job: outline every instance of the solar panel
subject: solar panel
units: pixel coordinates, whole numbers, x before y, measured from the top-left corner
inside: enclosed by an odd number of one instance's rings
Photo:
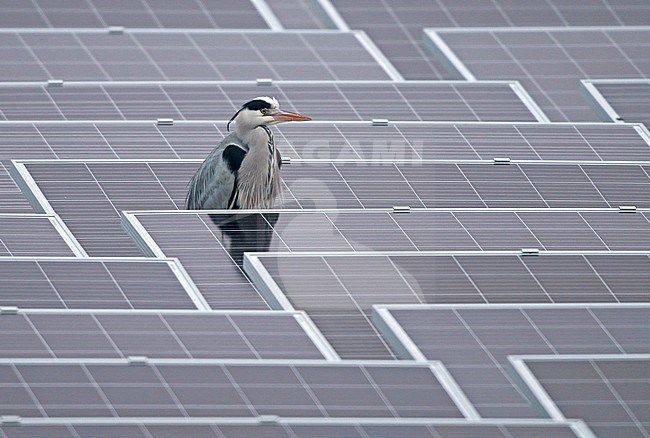
[[[265,0],[266,5],[269,7],[284,29],[334,29],[335,27],[331,19],[322,8],[318,7],[320,3],[309,0],[297,0],[289,3],[281,0]]]
[[[623,214],[613,211],[572,212],[556,211],[413,211],[408,214],[395,214],[388,211],[339,210],[335,211],[280,211],[276,214],[212,214],[196,212],[154,212],[124,213],[123,227],[145,254],[160,257],[168,256],[178,258],[212,307],[223,309],[269,309],[268,305],[257,288],[241,272],[245,252],[294,252],[433,251],[502,250],[519,251],[523,248],[538,248],[542,250],[647,250],[647,243],[650,238],[650,223],[645,213]],[[102,233],[98,231],[95,244],[87,247],[91,253],[109,253],[114,250]]]
[[[439,20],[445,20],[445,14],[440,12],[439,3],[426,1],[396,2],[366,0],[362,1],[332,0],[334,13],[338,14],[344,25],[354,29],[363,29],[386,55],[404,78],[409,80],[426,79],[450,79],[450,75],[439,62],[430,57],[422,39],[422,28],[440,25]]]
[[[161,2],[150,0],[135,2],[90,3],[81,1],[51,2],[44,0],[35,0],[31,2],[13,2],[4,6],[0,18],[0,27],[38,28],[53,27],[74,28],[101,28],[109,26],[125,26],[137,28],[211,28],[268,29],[264,18],[249,1],[220,0],[219,4],[204,0],[200,0],[184,4],[173,2]]]
[[[42,256],[82,256],[86,254],[58,217],[49,215],[24,215],[0,214],[0,256],[10,256],[14,257],[27,256],[37,257]]]
[[[387,126],[379,126],[366,122],[311,122],[279,125],[274,128],[276,144],[284,157],[309,159],[337,159],[432,160],[445,159],[468,160],[506,157],[516,160],[650,161],[650,139],[642,125],[601,123],[587,124],[555,124],[494,122],[392,122]],[[131,159],[147,159],[204,158],[228,133],[225,128],[227,122],[198,122],[178,121],[171,125],[163,125],[142,121],[124,122],[39,122],[33,123],[7,122],[0,124],[0,160],[23,158],[98,159],[124,158]]]
[[[400,3],[383,1],[379,4],[370,1],[358,2],[351,0],[331,0],[337,9],[346,20],[355,24],[354,28],[364,28],[357,23],[386,32],[386,28],[393,27],[397,24],[409,25],[414,28],[433,27],[504,27],[515,26],[519,27],[532,26],[630,26],[647,24],[644,14],[650,13],[650,6],[642,2],[626,2],[611,0],[606,0],[588,4],[558,0],[549,0],[542,3],[532,2],[513,2],[506,0],[499,0],[491,2],[470,3],[451,0],[441,0],[434,2],[413,1]],[[362,6],[372,7],[370,17],[363,22],[360,10]],[[382,18],[389,15],[395,17],[395,21],[386,21]]]
[[[422,40],[422,27],[496,27],[521,26],[594,26],[647,25],[650,8],[645,2],[623,2],[611,0],[585,3],[550,0],[544,2],[515,2],[504,0],[485,2],[460,2],[452,0],[395,2],[366,0],[362,1],[332,0],[333,8],[324,8],[328,2],[312,2],[314,12],[329,11],[332,20],[343,30],[350,28],[365,30],[406,79],[449,79],[450,75],[440,63],[428,56]],[[304,20],[305,26],[316,27],[310,21]]]
[[[284,108],[296,110],[319,120],[368,120],[377,119],[431,121],[507,121],[535,122],[545,120],[544,116],[517,82],[495,81],[470,83],[466,81],[420,81],[400,82],[378,81],[321,82],[307,81],[275,81],[270,85],[259,85],[255,82],[182,82],[181,81],[123,83],[111,82],[78,82],[66,83],[61,87],[49,87],[45,84],[9,83],[0,84],[0,118],[8,120],[156,120],[160,118],[172,118],[178,120],[229,120],[240,106],[256,95],[276,95]]]
[[[311,438],[317,436],[331,436],[355,438],[384,438],[392,436],[431,438],[451,438],[461,436],[465,438],[544,438],[550,436],[557,438],[593,438],[594,436],[582,422],[573,420],[560,422],[540,420],[518,421],[484,419],[479,421],[447,420],[378,420],[357,419],[350,421],[331,419],[313,420],[283,419],[281,424],[260,424],[255,420],[239,419],[235,421],[224,419],[205,420],[197,419],[148,419],[144,420],[116,419],[106,422],[90,419],[66,419],[45,421],[33,419],[22,419],[15,425],[0,426],[0,430],[8,437],[15,438],[23,431],[32,438],[56,436],[60,438],[111,438],[117,435],[135,438],[186,436],[212,438],[251,436],[263,436],[269,438]]]
[[[498,253],[483,253],[447,255],[443,253],[396,252],[389,255],[379,253],[335,254],[325,255],[314,253],[249,255],[245,262],[245,270],[272,308],[289,310],[300,309],[308,313],[342,359],[393,359],[397,357],[371,323],[372,306],[379,304],[502,303],[650,302],[650,296],[642,285],[649,282],[650,258],[646,255],[596,254],[587,255],[544,253],[537,257]]]
[[[92,2],[87,0],[12,0],[0,6],[0,300],[0,437],[237,436],[464,437],[498,438],[595,437],[584,422],[542,412],[508,362],[509,354],[648,354],[650,269],[650,130],[609,117],[605,123],[575,123],[615,113],[610,104],[592,113],[578,95],[580,84],[603,78],[649,78],[650,5],[638,0],[546,1],[371,0],[192,0],[187,4],[166,0]],[[284,197],[273,212],[182,212],[187,183],[199,163],[226,134],[225,123],[247,100],[260,95],[276,96],[284,108],[314,117],[314,123],[281,125],[275,137],[284,159]],[[389,311],[401,312],[433,302],[447,316],[414,319],[417,344]],[[456,51],[444,42],[488,35]],[[516,308],[521,318],[493,315]],[[634,382],[646,408],[644,382]],[[497,80],[479,82],[473,74],[494,75]],[[549,114],[527,93],[534,90]],[[438,28],[445,39],[422,28]],[[461,388],[444,363],[463,381]],[[551,25],[558,28],[506,28]]]
[[[285,205],[307,208],[311,203],[340,208],[352,207],[375,208],[389,208],[396,205],[407,205],[412,207],[445,208],[615,208],[621,205],[634,205],[641,208],[650,207],[650,178],[644,165],[605,165],[527,163],[498,166],[491,161],[471,164],[411,162],[398,163],[354,162],[321,163],[295,162],[283,169],[283,181],[287,188],[285,195]],[[319,182],[315,187],[306,182]]]
[[[385,126],[372,126],[366,123],[352,122],[345,123],[326,122],[322,123],[289,124],[278,126],[279,135],[274,136],[283,156],[306,159],[327,159],[436,160],[443,159],[466,160],[480,159],[491,160],[497,157],[525,160],[642,161],[650,161],[649,136],[642,125],[630,124],[565,124],[466,122],[395,122]]]
[[[406,205],[415,208],[583,208],[616,208],[629,205],[644,208],[650,207],[648,166],[627,164],[513,163],[509,165],[494,165],[492,161],[465,163],[411,161],[402,163],[365,161],[347,162],[294,161],[283,168],[284,193],[282,208],[389,208]],[[89,254],[97,255],[97,244],[106,247],[106,237],[110,237],[110,255],[132,256],[140,254],[122,231],[119,221],[121,210],[174,210],[183,208],[188,183],[199,164],[199,160],[103,160],[97,161],[35,160],[16,163],[16,180],[32,201],[36,211],[59,215]],[[390,184],[390,190],[384,190],[386,184]]]
[[[510,359],[513,365],[521,375],[526,389],[530,391],[552,418],[568,416],[574,418],[583,418],[594,432],[601,436],[645,436],[650,434],[648,415],[649,398],[647,388],[650,377],[650,355],[625,355],[525,356]]]
[[[307,159],[343,159],[426,160],[447,159],[468,160],[501,157],[524,160],[646,161],[650,161],[650,138],[642,125],[601,123],[587,124],[554,124],[493,122],[393,122],[386,126],[379,126],[366,122],[314,122],[280,125],[275,128],[275,140],[283,156]],[[0,160],[36,158],[80,159],[141,158],[173,159],[180,158],[204,158],[228,133],[225,128],[226,122],[197,122],[179,121],[170,126],[141,121],[119,122],[37,122],[33,123],[7,122],[0,124]]]
[[[379,418],[464,418],[456,399],[452,399],[445,388],[454,383],[444,379],[444,369],[439,363],[381,362],[273,361],[231,361],[215,360],[149,359],[143,364],[138,360],[113,359],[64,361],[54,359],[38,360],[7,359],[0,362],[2,374],[0,382],[14,396],[0,403],[3,413],[25,417],[99,417],[104,418],[163,417],[184,418],[207,417],[236,417],[253,418],[265,415],[285,417],[348,418],[364,417]]]
[[[373,321],[404,357],[442,361],[479,413],[486,417],[509,418],[535,418],[539,413],[518,387],[508,365],[508,355],[613,354],[648,353],[650,345],[647,341],[650,306],[646,304],[527,304],[445,305],[376,306]]]
[[[0,81],[12,81],[81,80],[166,80],[255,80],[261,78],[280,80],[352,80],[361,77],[367,80],[391,80],[387,65],[372,48],[372,42],[358,32],[298,31],[275,32],[271,31],[185,30],[125,30],[115,33],[102,29],[58,30],[47,29],[31,30],[19,30],[3,29],[0,36],[5,52],[4,67],[0,73]]]
[[[0,294],[1,306],[11,308],[100,309],[203,309],[209,308],[194,286],[188,279],[176,260],[71,258],[56,257],[46,258],[0,258],[0,276],[3,285]]]
[[[600,161],[650,161],[650,151],[646,133],[641,125],[505,123],[396,122],[386,126],[373,126],[367,122],[317,122],[280,126],[275,139],[283,155],[292,158],[321,159],[379,159],[383,160],[490,159],[497,157],[532,160],[549,159],[574,159]],[[10,167],[9,159],[22,158],[101,159],[121,158],[140,159],[154,157],[158,159],[204,158],[227,133],[223,128],[226,123],[196,122],[179,122],[169,125],[156,125],[150,122],[129,122],[122,125],[111,122],[42,122],[32,123],[8,122],[0,125],[0,160],[5,160],[6,168]],[[0,194],[0,211],[17,212],[32,212],[31,208],[11,177],[6,174],[5,167],[0,166],[0,179],[4,179],[11,189]]]
[[[332,358],[331,348],[323,343],[308,317],[300,312],[277,312],[168,311],[145,311],[132,309],[127,311],[113,310],[21,310],[17,314],[0,315],[0,357],[45,358],[126,358],[132,356],[144,356],[158,358],[205,359],[316,359]]]
[[[592,108],[599,116],[601,120],[618,122],[625,121],[635,121],[650,126],[650,111],[646,104],[650,99],[650,80],[583,80],[581,86],[581,92]]]
[[[594,79],[614,77],[629,78],[648,78],[650,67],[646,55],[650,47],[650,27],[602,28],[540,28],[456,30],[448,29],[429,30],[427,35],[431,40],[434,54],[456,75],[469,79],[493,79],[506,77],[519,80],[552,121],[592,121],[597,119],[595,114],[579,95],[580,79]]]

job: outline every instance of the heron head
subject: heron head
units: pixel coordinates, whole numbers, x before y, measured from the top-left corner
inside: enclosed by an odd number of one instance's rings
[[[246,102],[228,122],[228,131],[231,122],[235,120],[239,127],[243,125],[251,129],[263,125],[270,125],[292,121],[309,121],[311,118],[297,113],[281,110],[278,102],[275,98],[264,96],[260,96],[250,101]]]

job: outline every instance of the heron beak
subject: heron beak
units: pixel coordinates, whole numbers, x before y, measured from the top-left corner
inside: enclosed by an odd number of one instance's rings
[[[287,111],[280,110],[276,110],[267,115],[272,116],[277,123],[293,121],[308,121],[312,120],[311,118],[300,114]]]

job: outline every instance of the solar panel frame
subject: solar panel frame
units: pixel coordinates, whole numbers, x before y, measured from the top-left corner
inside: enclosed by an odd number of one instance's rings
[[[517,79],[522,78],[534,99],[553,121],[589,121],[597,120],[597,116],[589,111],[590,107],[577,98],[581,80],[607,76],[605,72],[589,73],[584,69],[591,70],[595,55],[586,50],[600,47],[604,51],[603,44],[615,51],[628,70],[618,75],[629,77],[649,78],[647,62],[641,57],[635,58],[624,50],[614,36],[618,33],[624,36],[626,32],[650,32],[650,26],[634,26],[620,27],[610,26],[594,28],[585,26],[563,27],[550,27],[488,28],[483,27],[469,28],[429,28],[424,30],[427,43],[432,52],[455,77],[473,81],[482,76],[500,76],[507,75]],[[540,73],[530,72],[519,56],[513,55],[510,43],[505,43],[494,35],[510,35],[517,34],[537,34],[533,47],[539,44],[540,35],[551,41],[548,46],[559,53],[554,56],[561,56],[561,62],[556,69],[555,75],[546,75],[555,80],[554,84],[539,85],[540,80],[547,78]],[[445,35],[455,36],[464,33],[476,38],[482,33],[488,35],[484,40],[494,51],[499,51],[486,58],[467,55],[458,56],[452,48],[456,44],[445,41]],[[554,33],[565,35],[579,35],[590,32],[602,38],[605,42],[590,44],[582,41],[572,42],[559,41]],[[568,78],[575,79],[576,87],[570,107],[565,103],[573,90],[566,87]],[[490,64],[492,69],[490,73],[474,75],[467,66],[471,64],[476,72],[479,66],[484,67]],[[569,50],[577,47],[587,53],[578,59],[571,54]],[[493,71],[496,60],[505,65],[508,71]],[[637,34],[634,48],[650,45],[650,42],[642,42]],[[488,36],[497,41],[498,47],[489,41]],[[542,56],[534,60],[538,63],[546,59]],[[610,61],[613,55],[604,55],[606,60]],[[457,46],[456,51],[465,47]],[[577,73],[567,73],[568,69]],[[560,66],[565,66],[564,70],[560,70]],[[551,59],[557,64],[556,58]],[[610,75],[618,73],[613,71]],[[555,93],[552,97],[550,91]]]
[[[593,79],[591,80],[582,80],[580,91],[591,107],[598,115],[601,120],[607,122],[623,123],[626,118],[632,120],[637,120],[646,126],[650,126],[650,115],[641,112],[640,114],[633,111],[628,113],[621,103],[609,101],[603,94],[599,88],[611,86],[620,87],[632,87],[639,86],[650,94],[650,80],[634,79],[613,79],[609,80],[603,79]],[[636,98],[642,101],[644,97],[643,94],[639,94]]]
[[[297,30],[284,30],[281,35],[275,30],[254,29],[239,31],[224,29],[123,29],[119,32],[111,32],[107,29],[26,28],[22,29],[0,28],[0,36],[6,36],[4,45],[24,48],[23,58],[35,58],[30,61],[22,60],[17,52],[9,65],[23,68],[21,77],[31,80],[115,80],[211,80],[217,78],[225,80],[239,80],[245,72],[252,76],[247,79],[253,80],[270,77],[275,80],[294,79],[345,80],[361,74],[379,81],[388,80],[402,81],[401,76],[363,31]],[[283,61],[277,53],[274,63],[260,54],[266,47],[258,47],[261,41],[252,40],[263,35],[268,39],[298,36],[294,43],[301,42],[303,55],[298,58],[305,64],[296,77],[296,59]],[[227,48],[238,45],[240,52],[249,51],[248,60],[256,56],[261,61],[247,65],[248,69],[233,69],[242,65],[242,61],[227,66],[221,53],[212,59],[202,46],[203,42],[195,36],[221,36],[226,42]],[[179,49],[181,42],[185,48],[183,57],[162,55],[165,51],[158,50],[161,45],[169,44],[168,48]],[[95,41],[102,38],[116,39],[114,46],[108,46],[113,56],[118,56],[118,60],[109,61],[105,52],[96,52],[106,46],[106,40]],[[68,62],[64,64],[57,63],[57,47],[65,51]],[[327,45],[308,41],[320,37],[329,40]],[[336,53],[322,51],[328,46],[337,45]],[[140,62],[134,64],[133,53],[134,49]],[[187,66],[193,66],[194,73],[188,76]],[[10,80],[16,76],[10,71],[5,80]],[[214,48],[215,42],[206,42],[208,47]],[[344,39],[353,44],[346,48]],[[367,55],[367,59],[361,59],[361,52]],[[129,65],[132,71],[126,70]],[[332,56],[339,57],[337,61]]]
[[[232,388],[239,396],[230,398],[235,401],[223,403],[210,402],[207,406],[217,404],[226,409],[236,406],[242,414],[236,415],[214,415],[210,417],[257,417],[258,421],[266,418],[265,414],[253,414],[258,408],[264,411],[270,408],[263,403],[264,398],[260,392],[256,397],[260,402],[249,400],[254,394],[247,394],[241,389],[245,386],[253,390],[258,389],[271,380],[281,387],[287,385],[291,389],[294,380],[298,382],[301,389],[309,394],[308,398],[317,408],[321,416],[331,418],[357,418],[349,413],[353,406],[348,406],[346,411],[336,407],[342,400],[322,394],[330,400],[321,403],[312,391],[317,391],[320,386],[325,389],[334,383],[338,394],[347,388],[353,390],[362,390],[368,385],[384,405],[387,415],[365,415],[360,412],[377,411],[369,408],[364,410],[363,406],[372,407],[382,405],[373,405],[374,400],[366,400],[367,405],[361,405],[358,416],[376,418],[399,418],[406,417],[423,418],[421,415],[408,415],[409,411],[425,405],[429,410],[454,410],[453,414],[434,416],[425,415],[424,418],[449,418],[478,420],[474,410],[440,361],[430,361],[426,363],[411,361],[351,361],[297,360],[185,359],[156,359],[132,357],[124,359],[0,359],[0,365],[10,366],[15,370],[20,366],[39,366],[38,379],[47,378],[47,368],[78,366],[83,368],[85,377],[94,387],[106,391],[102,384],[116,383],[113,394],[115,403],[105,397],[100,398],[107,412],[100,416],[96,409],[91,417],[118,418],[137,418],[142,416],[133,414],[132,407],[151,404],[141,402],[135,405],[127,405],[129,415],[121,415],[112,405],[125,405],[119,402],[119,382],[114,380],[117,376],[107,372],[99,383],[93,375],[89,367],[102,367],[105,371],[111,369],[126,369],[135,374],[134,378],[145,386],[129,389],[162,388],[168,399],[172,384],[165,379],[162,370],[166,367],[172,367],[172,381],[178,377],[173,375],[174,367],[210,367],[221,372],[227,380],[222,382],[219,375],[210,375],[215,384]],[[391,400],[384,393],[388,387],[399,392],[399,388],[410,388],[411,394],[417,384],[409,376],[399,373],[393,376],[385,374],[372,376],[372,369],[379,373],[386,369],[421,370],[431,374],[432,382],[426,382],[426,386],[435,385],[427,389],[442,390],[443,394],[435,394],[436,399],[445,398],[438,407],[425,403],[405,405],[398,395]],[[171,396],[174,405],[162,405],[163,413],[165,407],[174,409],[182,415],[168,413],[165,417],[178,419],[202,417],[206,416],[193,414],[192,394],[186,393],[185,401],[189,401],[187,408],[178,396]],[[334,369],[338,367],[351,369],[359,372],[354,374],[327,373],[307,376],[300,374],[299,369],[313,368],[322,373],[324,369]],[[260,370],[251,375],[251,368],[268,367],[276,370],[264,381],[260,380]],[[37,408],[41,416],[46,416],[42,403],[34,396],[31,401]],[[65,407],[65,397],[73,394],[68,393],[56,399],[56,407]],[[244,400],[246,409],[242,409],[236,402],[237,398]],[[298,417],[322,418],[317,414],[313,415],[294,415]],[[142,381],[142,372],[155,378]],[[22,387],[30,387],[28,378],[23,378]],[[135,383],[126,381],[121,384],[126,388]],[[334,406],[332,413],[327,413],[325,406]],[[277,414],[271,414],[270,421],[279,420]],[[234,377],[235,367],[243,367]],[[183,384],[191,383],[185,374]],[[56,388],[56,383],[48,383],[47,387]],[[296,395],[290,393],[288,399],[295,399]],[[444,408],[446,402],[452,403],[450,408]],[[78,409],[73,402],[67,406]],[[24,415],[25,417],[38,418],[34,415]],[[275,408],[284,408],[281,402]],[[64,374],[63,382],[70,378]],[[198,401],[205,398],[198,394]],[[4,378],[13,379],[5,373]],[[313,409],[305,403],[301,405]],[[292,417],[282,415],[283,419]],[[405,409],[400,415],[401,407]],[[199,404],[199,412],[203,412]],[[71,417],[65,415],[59,417]]]
[[[253,95],[277,93],[287,108],[319,114],[321,120],[370,120],[376,118],[393,118],[400,120],[493,121],[510,121],[547,122],[548,118],[518,82],[505,80],[468,82],[464,80],[446,81],[393,81],[389,80],[323,81],[270,81],[254,81],[65,81],[60,88],[43,82],[0,82],[0,93],[20,90],[18,106],[10,110],[0,105],[4,118],[13,111],[17,112],[19,120],[27,121],[50,120],[155,120],[159,118],[202,120],[228,119],[240,107],[231,100],[246,101]],[[174,96],[178,96],[178,86],[185,92],[197,90],[203,97],[197,101],[195,96],[190,95],[191,101],[176,101]],[[35,101],[40,112],[26,115],[23,103],[28,95],[27,108]],[[224,103],[231,106],[224,112],[214,103],[225,97]],[[432,112],[437,101],[445,105],[445,112]],[[87,95],[103,98],[88,105]],[[204,97],[207,92],[219,94],[210,99]],[[147,105],[154,101],[155,114]],[[151,115],[145,117],[141,115],[146,109]],[[28,94],[26,90],[43,94]],[[374,113],[364,116],[369,109]],[[75,112],[66,113],[71,107]],[[134,100],[133,93],[140,94]],[[514,115],[504,116],[507,111]],[[385,112],[374,112],[379,108]],[[198,110],[201,115],[193,116]],[[413,95],[420,99],[415,102]],[[215,87],[207,91],[205,87]]]
[[[410,360],[425,361],[430,359],[391,312],[398,311],[418,310],[451,311],[462,322],[463,330],[470,334],[472,348],[463,337],[464,367],[441,358],[470,400],[475,397],[482,398],[481,404],[474,400],[474,406],[484,415],[500,417],[525,418],[530,416],[532,405],[522,409],[521,403],[525,400],[529,403],[504,366],[510,363],[504,358],[501,362],[492,355],[504,356],[507,347],[513,348],[512,332],[528,339],[526,345],[517,345],[520,352],[508,355],[559,354],[581,353],[596,354],[613,352],[628,354],[646,353],[648,345],[641,343],[634,344],[631,339],[624,339],[626,335],[619,330],[615,339],[611,333],[612,328],[619,328],[616,323],[627,311],[632,320],[650,312],[650,305],[642,303],[616,304],[593,303],[589,304],[488,304],[374,305],[373,321],[378,329],[402,357]],[[502,397],[511,397],[518,392],[518,402],[509,399],[509,405],[497,402],[492,391],[478,393],[476,381],[468,381],[467,368],[459,375],[460,368],[478,367],[485,376],[493,372],[489,386],[498,387]],[[506,330],[504,324],[511,324],[500,345],[489,332],[490,327],[499,327],[500,332]],[[493,313],[491,324],[465,320],[473,315],[458,313],[474,311],[474,320],[486,313]],[[476,347],[480,357],[470,364],[469,350]],[[564,312],[571,319],[558,322],[559,312]],[[586,332],[588,328],[598,327],[602,333]],[[476,325],[481,329],[482,339],[475,334]],[[532,331],[538,339],[531,339],[525,334]],[[558,336],[568,335],[562,344]],[[490,403],[486,405],[486,394],[490,394]],[[504,388],[509,388],[510,394],[503,394]],[[539,321],[545,323],[540,333]],[[494,380],[497,375],[501,382],[497,385]],[[583,321],[583,313],[587,314],[588,321]],[[589,342],[580,340],[589,335]],[[571,326],[574,330],[568,331],[565,326]],[[487,347],[482,340],[487,336]],[[555,345],[549,339],[552,334]],[[488,362],[492,363],[487,367],[483,365]],[[582,329],[575,334],[577,327]],[[531,312],[532,318],[525,312]]]
[[[63,308],[68,309],[68,302],[73,305],[80,298],[73,296],[69,299],[60,294],[61,290],[57,287],[56,283],[44,269],[41,264],[82,264],[95,265],[103,270],[110,281],[111,286],[115,289],[109,292],[117,293],[122,296],[123,300],[107,300],[106,306],[95,309],[110,308],[117,304],[124,304],[133,309],[142,309],[142,307],[134,303],[129,296],[127,288],[128,282],[122,284],[116,273],[110,270],[108,266],[127,265],[139,263],[166,266],[169,273],[178,285],[187,295],[188,301],[195,309],[204,310],[210,310],[209,306],[191,279],[178,259],[166,257],[157,258],[135,257],[63,257],[52,256],[48,257],[0,257],[0,263],[16,264],[25,263],[35,264],[42,277],[38,281],[47,284],[46,291],[55,296],[55,300],[47,299],[48,303],[61,304]],[[44,292],[36,289],[33,284],[28,283],[23,286],[28,290],[32,290],[32,295],[38,299],[37,292]],[[12,313],[24,307],[15,306],[12,301],[9,305],[4,305],[7,312]],[[63,282],[63,290],[69,290],[70,284],[66,285],[66,279],[74,281],[66,277],[57,279]],[[28,278],[35,281],[34,272]],[[30,309],[43,307],[45,305],[41,304]],[[100,279],[97,284],[102,285],[104,280]],[[145,309],[155,309],[155,307],[145,307]],[[142,292],[133,287],[136,293]],[[24,272],[18,271],[22,277]],[[105,290],[100,287],[101,292]],[[97,271],[92,274],[97,275]]]
[[[78,242],[58,215],[40,214],[20,214],[0,213],[0,246],[11,256],[66,256],[87,257],[85,250]],[[7,234],[4,221],[13,222],[19,219],[21,227],[25,226],[24,233],[30,237],[46,238],[37,230],[28,230],[32,223],[40,222],[45,223],[55,232],[56,238],[61,240],[67,248],[67,251],[63,252],[56,250],[52,252],[40,249],[40,244],[44,242],[39,240],[36,248],[33,247],[33,240],[22,242],[19,240],[10,243],[6,241],[7,237],[16,236],[16,240],[20,235],[13,233]]]
[[[518,355],[509,357],[509,362],[521,379],[523,389],[532,395],[533,399],[548,416],[555,420],[560,420],[565,417],[557,401],[547,392],[542,381],[530,367],[531,363],[547,363],[586,362],[594,365],[594,362],[637,362],[650,363],[650,354],[588,354],[578,355]],[[610,417],[598,422],[598,426],[602,426],[612,432],[620,428],[617,433],[638,433],[645,434],[648,430],[647,422],[643,420],[638,420],[629,406],[629,399],[623,397],[614,388],[605,374],[599,369],[597,377],[591,376],[582,376],[584,380],[574,376],[568,376],[566,380],[567,385],[578,379],[582,382],[594,382],[594,377],[596,383],[603,383],[613,395],[613,400],[609,401],[608,405],[615,405],[625,411],[629,418],[622,421],[619,415],[612,415],[617,421]],[[640,376],[625,375],[631,385],[644,379]],[[589,401],[593,403],[606,402],[595,398],[595,394],[589,394]],[[571,406],[571,400],[566,400],[561,404]],[[635,405],[642,404],[643,400],[633,400]],[[581,395],[578,389],[577,398]],[[585,423],[590,423],[588,418]],[[588,390],[585,386],[582,390]],[[596,427],[595,423],[592,427]]]
[[[42,351],[19,349],[25,345],[25,341],[4,346],[2,356],[6,358],[17,357],[46,358],[59,359],[64,358],[131,357],[180,358],[247,359],[254,355],[258,359],[276,359],[280,357],[275,352],[263,351],[259,347],[262,340],[249,339],[259,335],[256,330],[279,330],[278,326],[265,324],[275,320],[292,319],[300,328],[301,333],[322,357],[315,357],[308,351],[302,358],[297,351],[292,355],[299,359],[321,359],[338,362],[339,357],[319,331],[305,312],[261,311],[184,310],[118,309],[20,309],[14,313],[0,312],[0,323],[7,322],[7,318],[22,318],[31,337],[39,339],[45,347]],[[67,334],[77,334],[80,330],[84,336],[92,336],[96,345],[104,346],[110,344],[110,354],[93,350],[84,352],[83,347],[70,349],[71,340],[60,339]],[[211,344],[214,349],[208,352],[201,349],[206,346],[196,338],[199,334],[203,336],[221,336],[219,345]],[[135,346],[144,344],[149,336],[153,344],[148,352],[139,351],[134,352]],[[5,336],[16,336],[19,331],[18,324],[8,329],[11,333]],[[230,325],[220,332],[221,326],[217,320],[225,319]],[[77,318],[90,319],[98,326],[89,326]],[[261,325],[256,329],[246,320],[254,318]],[[61,345],[53,346],[48,340],[50,334]],[[193,317],[195,326],[187,325]],[[159,350],[165,346],[170,347],[168,351]],[[238,351],[245,344],[247,351]],[[158,327],[151,318],[157,318]],[[184,317],[189,317],[187,321],[180,321]],[[88,341],[80,341],[81,346]]]
[[[317,419],[309,418],[300,418],[282,419],[281,423],[260,424],[259,419],[231,418],[208,419],[194,418],[187,418],[180,420],[172,418],[144,418],[140,419],[122,418],[103,419],[99,418],[89,419],[80,418],[50,419],[20,418],[13,425],[7,424],[0,425],[0,429],[6,433],[14,427],[19,427],[25,430],[35,430],[53,428],[66,428],[66,433],[72,428],[77,435],[70,433],[70,437],[87,437],[82,431],[93,434],[93,438],[107,437],[124,427],[131,427],[140,434],[144,428],[150,435],[155,436],[154,430],[162,429],[184,435],[189,434],[193,427],[204,427],[206,433],[212,432],[217,436],[230,436],[229,433],[250,436],[257,433],[266,433],[268,438],[307,437],[311,433],[337,434],[335,436],[353,436],[357,434],[371,438],[391,436],[402,428],[418,436],[443,437],[454,436],[454,433],[466,434],[476,432],[472,437],[485,436],[482,428],[489,428],[491,433],[496,429],[501,431],[500,436],[489,434],[493,438],[527,438],[527,427],[555,433],[566,432],[565,438],[596,438],[585,423],[580,420],[552,421],[542,419],[516,420],[483,419],[472,421],[447,419],[425,420],[405,419],[393,420],[387,419],[375,420],[363,418],[344,419],[330,418]]]

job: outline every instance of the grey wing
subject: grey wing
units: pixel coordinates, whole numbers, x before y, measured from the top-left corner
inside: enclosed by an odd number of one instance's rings
[[[229,136],[224,139],[206,158],[197,171],[190,182],[188,192],[186,199],[186,208],[191,210],[202,209],[227,209],[229,200],[235,187],[236,181],[236,170],[234,173],[224,158],[224,151],[229,147],[234,147],[241,148],[241,146]]]

